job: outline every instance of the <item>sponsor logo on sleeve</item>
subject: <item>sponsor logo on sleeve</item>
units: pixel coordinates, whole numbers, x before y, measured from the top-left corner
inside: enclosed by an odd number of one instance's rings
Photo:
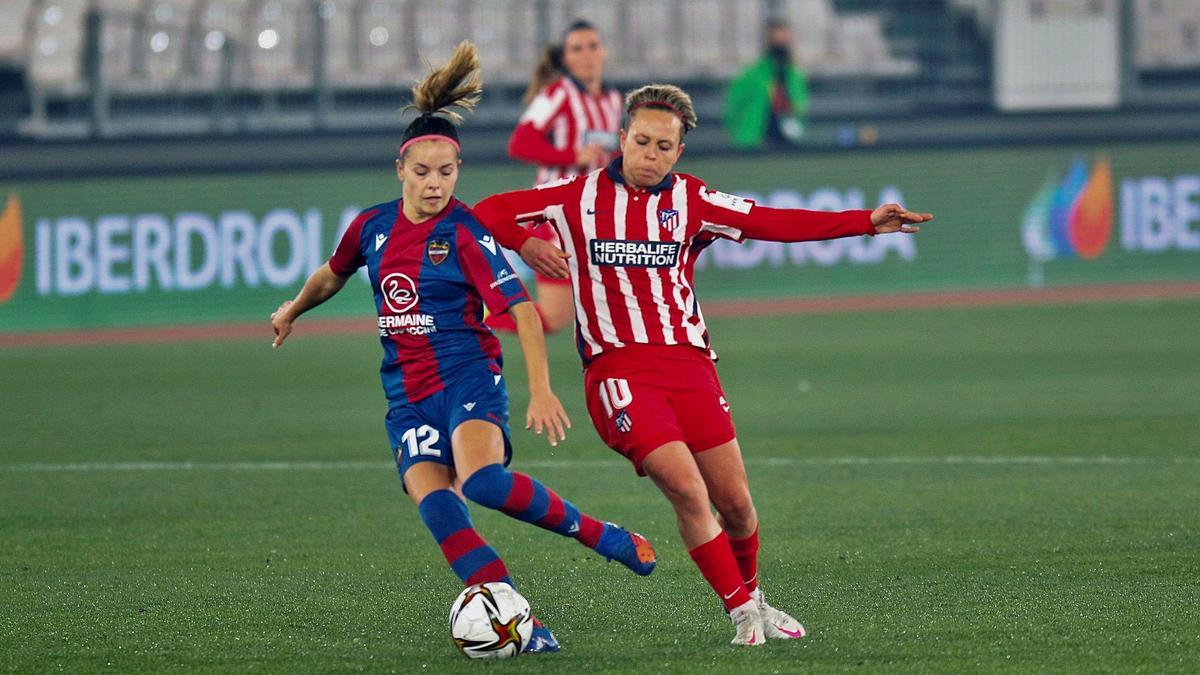
[[[490,288],[494,289],[506,283],[519,279],[520,278],[509,269],[505,269],[498,273],[496,280],[489,285]]]
[[[748,214],[754,203],[750,200],[745,198],[714,190],[709,189],[700,191],[702,198],[715,206],[735,211],[742,214]]]
[[[386,234],[380,233],[376,235],[375,242],[374,250],[377,251],[381,248],[386,241],[388,237]]]
[[[637,267],[648,268],[673,267],[677,264],[681,243],[672,241],[615,240],[604,239],[593,239],[588,242],[592,265],[604,266]]]
[[[494,239],[491,235],[487,235],[480,239],[479,238],[479,243],[489,251],[492,255],[496,255],[497,251],[497,247]]]

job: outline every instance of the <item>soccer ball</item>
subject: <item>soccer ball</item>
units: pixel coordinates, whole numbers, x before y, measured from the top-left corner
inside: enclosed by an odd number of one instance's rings
[[[456,646],[467,657],[476,659],[493,658],[506,658],[518,655],[527,647],[533,629],[532,614],[528,601],[509,584],[501,582],[489,582],[472,585],[464,589],[452,605],[449,618],[451,635]]]

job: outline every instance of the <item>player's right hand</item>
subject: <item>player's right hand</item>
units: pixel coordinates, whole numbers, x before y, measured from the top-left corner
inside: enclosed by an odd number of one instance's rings
[[[551,243],[536,237],[530,237],[521,247],[518,252],[522,260],[533,269],[544,276],[557,279],[569,279],[569,270],[566,261],[572,256]]]
[[[272,344],[272,348],[279,348],[292,330],[293,321],[285,310],[293,303],[290,299],[282,303],[277,310],[270,315],[272,326],[276,337]]]

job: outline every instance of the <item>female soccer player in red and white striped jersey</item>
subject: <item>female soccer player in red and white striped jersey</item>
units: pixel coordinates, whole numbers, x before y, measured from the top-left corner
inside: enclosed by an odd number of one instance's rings
[[[759,645],[765,638],[801,638],[806,632],[797,620],[767,604],[758,583],[757,560],[759,525],[728,403],[713,366],[715,357],[691,281],[698,253],[718,238],[793,242],[896,232],[913,233],[931,217],[890,203],[873,210],[834,212],[766,208],[746,199],[712,190],[696,177],[671,171],[683,149],[683,135],[697,124],[688,94],[671,85],[648,85],[633,92],[626,98],[626,125],[621,134],[622,157],[590,174],[488,198],[475,207],[476,215],[504,246],[520,251],[525,262],[546,274],[571,277],[578,329],[577,344],[585,366],[586,399],[593,424],[606,443],[629,459],[640,475],[649,475],[673,506],[682,538],[703,576],[721,598],[736,628],[735,644]],[[549,219],[563,240],[565,253],[531,237],[517,223]]]
[[[511,158],[538,165],[535,185],[581,174],[606,165],[617,155],[623,102],[620,91],[604,84],[603,77],[606,52],[601,36],[593,25],[585,21],[574,21],[564,32],[560,43],[547,48],[526,93],[527,108],[510,138],[508,151]],[[547,334],[571,325],[574,314],[573,299],[569,281],[535,273],[537,285],[537,307]],[[558,243],[554,229],[548,224],[540,224],[531,230],[540,238]],[[511,317],[500,315],[488,320],[493,328],[513,330]]]

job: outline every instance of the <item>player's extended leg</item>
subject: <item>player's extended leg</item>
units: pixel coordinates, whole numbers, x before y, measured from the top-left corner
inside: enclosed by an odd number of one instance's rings
[[[721,523],[727,535],[747,590],[759,608],[763,618],[763,628],[767,637],[779,639],[793,639],[805,637],[805,628],[791,616],[767,604],[758,582],[759,523],[750,493],[746,471],[738,442],[734,440],[696,454],[695,459]]]
[[[451,476],[449,467],[431,462],[420,462],[409,467],[403,477],[407,492],[418,508],[419,513],[451,567],[465,585],[496,581],[504,582],[515,586],[504,563],[497,553],[475,530],[465,504],[451,488]]]
[[[760,609],[751,597],[745,586],[727,535],[711,512],[709,494],[704,479],[692,454],[684,443],[676,441],[659,447],[648,454],[642,462],[642,467],[675,509],[679,531],[690,555],[706,580],[721,599],[735,626],[736,634],[733,643],[743,645],[760,645],[765,642]]]
[[[510,471],[503,466],[504,440],[501,428],[484,420],[472,419],[465,421],[453,430],[451,443],[458,473],[463,478],[462,489],[465,496],[475,502],[564,536],[573,538],[610,560],[617,560],[639,575],[648,575],[653,571],[655,560],[652,545],[640,535],[631,533],[612,523],[603,523],[582,512],[574,505],[526,474]]]
[[[452,477],[448,467],[430,462],[412,465],[404,474],[405,487],[450,565],[465,585],[495,581],[500,581],[515,586],[503,562],[498,555],[474,529],[465,504],[451,488]],[[526,652],[538,653],[559,651],[560,646],[550,631],[534,616],[534,628]]]

